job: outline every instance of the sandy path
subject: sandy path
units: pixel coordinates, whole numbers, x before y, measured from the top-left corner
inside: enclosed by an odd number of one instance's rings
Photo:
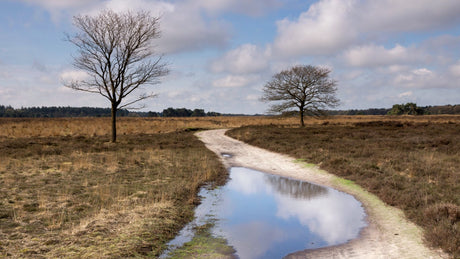
[[[305,250],[290,254],[285,258],[449,258],[439,250],[433,250],[424,245],[422,241],[422,231],[414,224],[405,219],[403,213],[399,210],[386,205],[373,195],[363,190],[359,186],[342,181],[335,176],[315,167],[296,162],[292,157],[275,153],[246,144],[224,135],[226,129],[198,132],[197,136],[205,143],[208,148],[220,156],[226,167],[238,166],[250,168],[270,173],[293,178],[337,189],[353,195],[362,203],[367,213],[368,226],[361,232],[360,237],[346,244],[337,246],[313,250]],[[233,157],[223,157],[222,153],[231,154]]]

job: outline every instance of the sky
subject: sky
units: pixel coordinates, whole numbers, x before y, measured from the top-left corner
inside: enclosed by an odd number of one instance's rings
[[[29,0],[0,0],[0,105],[10,105],[16,108],[38,106],[109,107],[109,101],[100,95],[74,91],[62,85],[67,80],[82,78],[85,74],[71,65],[77,49],[65,39],[66,33],[71,35],[77,32],[72,22],[75,15],[95,15],[106,8],[119,12],[144,10],[160,18],[161,37],[155,40],[155,53],[162,55],[170,70],[169,75],[161,79],[160,84],[145,87],[136,94],[155,92],[158,96],[143,102],[144,111],[161,111],[169,107],[195,109],[228,113],[258,114],[267,112],[269,104],[260,101],[263,87],[274,74],[296,65],[308,65],[328,67],[332,70],[330,77],[337,81],[337,96],[341,102],[337,109],[389,108],[394,104],[413,102],[420,106],[433,105],[460,104],[460,0],[231,0]]]

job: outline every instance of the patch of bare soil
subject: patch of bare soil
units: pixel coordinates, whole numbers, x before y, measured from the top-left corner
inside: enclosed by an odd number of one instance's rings
[[[355,184],[337,177],[322,170],[315,166],[297,162],[294,158],[255,147],[225,136],[225,129],[199,132],[197,136],[205,143],[208,148],[220,156],[226,167],[239,166],[249,168],[334,188],[352,195],[362,203],[366,211],[368,226],[361,231],[360,237],[342,245],[311,250],[300,251],[287,255],[286,258],[449,258],[446,254],[439,250],[434,250],[425,245],[422,239],[422,229],[406,219],[401,210],[388,206],[376,197]],[[222,156],[227,153],[232,156]]]

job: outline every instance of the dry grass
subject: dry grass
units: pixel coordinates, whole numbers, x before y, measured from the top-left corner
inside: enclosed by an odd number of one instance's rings
[[[216,129],[217,128],[232,128],[250,125],[270,125],[268,124],[291,126],[296,126],[300,123],[297,117],[246,116],[240,117],[207,117],[185,118],[137,118],[123,117],[118,119],[118,133],[121,137],[122,135],[143,134],[151,134],[171,132],[178,130],[196,128]],[[110,133],[110,118],[0,118],[0,141],[2,137],[13,138],[40,137],[73,136],[87,136],[91,137],[100,136],[104,136]],[[366,121],[387,121],[398,120],[422,122],[431,122],[455,120],[459,117],[451,114],[443,116],[345,116],[333,116],[323,119],[308,119],[304,122],[308,125],[313,125],[325,123],[342,124],[348,124]]]
[[[169,133],[148,135],[140,134],[123,136],[118,144],[107,143],[109,137],[51,137],[4,139],[0,144],[0,257],[93,258],[156,256],[162,251],[167,240],[174,237],[177,232],[193,215],[193,209],[197,202],[196,194],[199,187],[209,181],[221,183],[226,180],[227,174],[215,155],[207,149],[191,132],[180,131]]]
[[[54,118],[50,119],[46,118],[0,118],[0,137],[16,138],[31,137],[79,136],[88,136],[92,137],[99,136],[104,136],[110,133],[110,118]],[[172,132],[185,129],[202,128],[211,129],[227,127],[237,127],[245,125],[260,125],[272,123],[279,124],[288,124],[291,122],[296,123],[295,119],[291,118],[283,118],[275,119],[271,117],[213,117],[191,118],[137,118],[123,117],[118,119],[117,124],[117,128],[119,136],[137,134],[151,134]]]
[[[431,245],[442,248],[454,257],[460,256],[460,120],[460,116],[437,117],[433,116],[423,116],[421,117],[409,117],[393,118],[393,121],[372,121],[340,124],[328,122],[322,124],[310,125],[304,128],[276,126],[250,126],[232,130],[229,135],[259,147],[287,154],[319,165],[330,172],[355,182],[378,196],[388,204],[401,208],[410,219],[425,229],[425,238]]]

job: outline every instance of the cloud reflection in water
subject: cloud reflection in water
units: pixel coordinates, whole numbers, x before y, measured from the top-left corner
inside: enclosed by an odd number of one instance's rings
[[[241,258],[256,258],[278,253],[272,248],[281,247],[293,247],[293,250],[287,251],[282,255],[299,250],[334,245],[346,242],[358,236],[360,229],[365,226],[365,213],[360,203],[350,195],[328,188],[304,182],[268,174],[245,168],[233,167],[230,172],[231,179],[222,192],[221,215],[224,220],[218,226],[220,235],[224,236],[237,251]],[[256,252],[254,250],[260,251],[256,254],[249,254],[244,251]]]
[[[340,244],[358,236],[360,231],[365,225],[365,214],[361,204],[350,195],[328,188],[300,181],[268,174],[245,168],[233,167],[230,171],[230,180],[226,185],[219,189],[202,192],[203,198],[202,203],[197,209],[196,222],[203,222],[202,217],[210,217],[217,219],[213,232],[217,236],[227,239],[228,243],[235,248],[240,258],[280,258],[290,253],[309,248],[316,248]]]

